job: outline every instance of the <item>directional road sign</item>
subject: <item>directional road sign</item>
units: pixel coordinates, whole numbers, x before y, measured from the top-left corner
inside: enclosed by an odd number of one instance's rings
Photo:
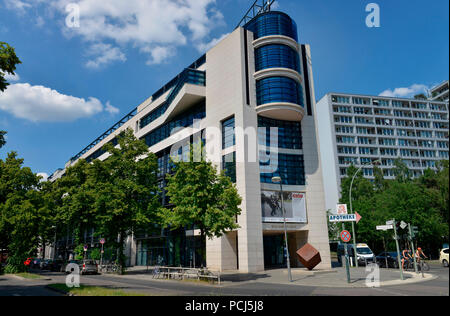
[[[349,214],[347,215],[331,215],[329,216],[329,220],[331,223],[342,222],[357,222],[357,215],[355,214]]]

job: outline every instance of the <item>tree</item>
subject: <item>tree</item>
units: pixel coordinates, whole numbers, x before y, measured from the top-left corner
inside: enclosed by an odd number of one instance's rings
[[[414,99],[417,100],[427,100],[427,96],[423,93],[419,94],[418,94],[414,96]]]
[[[6,133],[5,131],[0,131],[0,148],[2,148],[6,143],[5,137]]]
[[[360,176],[356,178],[353,189],[353,209],[359,213],[363,218],[356,227],[358,240],[369,243],[374,250],[383,251],[383,238],[392,232],[385,233],[376,231],[375,227],[383,224],[388,220],[395,219],[399,221],[404,221],[420,228],[416,241],[430,252],[439,249],[442,245],[442,237],[446,236],[448,241],[448,197],[449,193],[448,188],[448,161],[440,162],[436,170],[426,170],[422,177],[415,179],[411,178],[409,168],[399,159],[395,164],[396,180],[382,180],[379,171],[375,175],[375,180],[372,184],[368,179],[364,179]],[[350,167],[348,173],[348,177],[342,181],[342,203],[348,203],[349,179],[353,175],[356,168]],[[388,238],[389,246],[394,247],[393,238]],[[406,245],[406,230],[403,234],[399,232]]]
[[[5,77],[6,74],[15,75],[16,65],[21,64],[20,59],[16,56],[15,49],[8,44],[4,42],[0,42],[0,91],[3,92],[7,87],[9,85],[6,80]]]
[[[93,205],[96,219],[97,234],[105,237],[117,252],[118,262],[124,272],[125,265],[124,243],[127,236],[138,229],[143,228],[151,224],[157,223],[157,216],[160,206],[157,181],[157,160],[154,154],[148,152],[148,148],[144,142],[135,138],[132,130],[128,129],[117,137],[118,147],[111,144],[106,145],[104,149],[111,155],[104,161],[95,160],[90,168],[89,175],[87,183],[90,191],[95,192]]]
[[[40,186],[39,182],[40,178],[29,169],[23,166],[23,159],[17,159],[17,153],[13,152],[8,155],[4,162],[0,160],[0,238],[1,241],[0,248],[6,247],[9,251],[8,264],[6,270],[8,272],[16,272],[25,270],[23,263],[27,257],[34,255],[40,243],[39,237],[42,232],[42,222],[45,222],[47,218],[45,205],[43,201],[43,196],[39,190]]]
[[[194,152],[202,152],[201,144],[200,147],[191,147],[189,158],[186,162],[182,161],[174,162],[175,168],[173,174],[168,176],[167,194],[174,208],[165,208],[161,210],[162,221],[165,227],[174,230],[186,227],[199,229],[201,233],[201,237],[203,245],[202,250],[203,252],[206,248],[205,242],[207,238],[221,237],[226,233],[239,227],[236,222],[236,218],[241,212],[240,205],[242,200],[237,191],[236,187],[232,184],[231,179],[222,173],[218,173],[217,169],[209,162],[203,160],[195,163],[193,157],[201,157]],[[203,261],[206,257],[203,253]]]

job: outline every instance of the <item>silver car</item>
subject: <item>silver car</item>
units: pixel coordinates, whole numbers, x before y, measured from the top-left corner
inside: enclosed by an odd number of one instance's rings
[[[79,266],[79,270],[80,274],[98,274],[98,266],[94,260],[87,259],[85,260],[75,260],[69,261],[69,263],[64,269],[67,274],[74,272],[74,269],[70,267],[70,264],[76,264]]]

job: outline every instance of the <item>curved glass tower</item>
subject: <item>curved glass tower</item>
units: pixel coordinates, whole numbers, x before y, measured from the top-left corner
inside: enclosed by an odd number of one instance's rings
[[[244,28],[254,33],[255,72],[257,104],[257,114],[270,118],[291,121],[301,121],[304,115],[303,84],[300,61],[300,48],[298,41],[297,25],[289,16],[281,12],[272,11],[261,14],[257,16],[245,25]]]

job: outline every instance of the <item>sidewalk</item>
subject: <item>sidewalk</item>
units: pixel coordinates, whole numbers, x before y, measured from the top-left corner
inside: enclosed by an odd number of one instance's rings
[[[292,269],[292,274],[293,282],[288,281],[287,269],[268,270],[260,273],[243,274],[236,271],[228,271],[220,274],[221,280],[221,287],[233,286],[238,284],[247,283],[265,283],[285,285],[318,287],[337,288],[367,288],[366,279],[370,272],[366,272],[366,268],[350,268],[351,282],[347,284],[346,268],[336,268],[325,270],[309,271],[305,269]],[[417,283],[433,280],[438,278],[430,274],[426,274],[424,279],[421,274],[417,274],[412,272],[404,272],[404,280],[400,280],[400,274],[399,270],[387,269],[380,269],[380,286],[384,287]],[[146,273],[146,268],[132,268],[127,271],[127,275],[119,277],[125,278],[154,280],[151,275]],[[159,280],[162,282],[178,282],[176,281]],[[202,282],[201,285],[206,285]]]

